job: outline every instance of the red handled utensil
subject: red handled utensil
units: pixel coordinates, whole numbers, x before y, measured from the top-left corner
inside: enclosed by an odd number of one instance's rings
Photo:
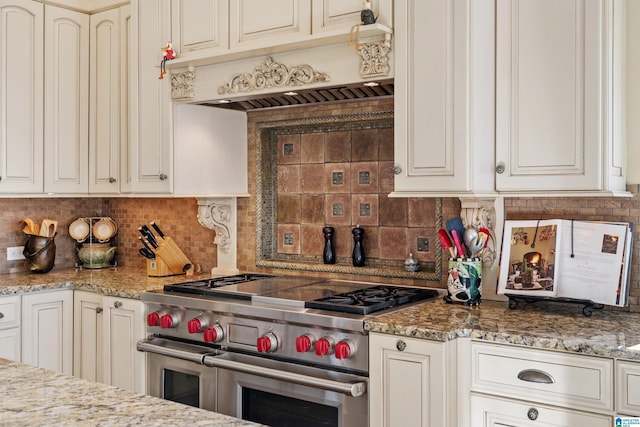
[[[461,240],[460,239],[456,230],[451,230],[451,235],[458,253],[458,257],[466,257],[466,253]]]
[[[455,258],[455,254],[452,242],[449,235],[446,230],[442,229],[438,229],[438,236],[440,240],[442,248],[448,250],[450,254],[451,258]]]

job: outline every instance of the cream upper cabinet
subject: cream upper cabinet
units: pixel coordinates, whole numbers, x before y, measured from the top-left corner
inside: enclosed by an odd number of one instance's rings
[[[371,427],[383,426],[436,427],[457,425],[455,409],[455,373],[455,342],[443,343],[399,336],[370,333],[370,347],[369,418]]]
[[[44,59],[45,63],[44,124],[44,168],[45,172],[44,189],[45,193],[86,193],[88,189],[88,159],[89,61],[89,15],[82,13],[47,5],[45,5],[45,42]]]
[[[91,108],[89,142],[89,192],[115,194],[127,189],[128,171],[129,125],[128,110],[128,71],[130,7],[126,6],[97,13],[91,15],[91,38],[90,55],[91,59],[90,102]]]
[[[603,0],[497,0],[496,69],[496,186],[499,191],[584,191],[625,192],[625,177],[623,129],[624,101],[624,61],[625,1]]]
[[[276,40],[288,40],[311,35],[311,0],[271,0],[267,2],[262,0],[230,0],[229,13],[230,48],[253,47],[268,44]]]
[[[395,194],[400,195],[426,192],[435,193],[472,191],[471,162],[472,151],[469,124],[469,96],[470,50],[469,24],[471,3],[467,0],[457,1],[426,0],[395,1],[394,17],[395,61],[395,129],[394,133],[395,161]]]
[[[43,151],[44,145],[43,132],[44,72],[44,7],[42,3],[33,1],[0,0],[0,79],[0,193],[43,193]]]
[[[129,88],[130,92],[130,133],[129,148],[130,190],[135,193],[170,193],[173,188],[172,163],[171,114],[170,99],[171,84],[170,73],[165,74],[160,80],[161,70],[160,64],[164,53],[162,49],[171,39],[171,5],[168,1],[156,0],[132,0],[131,5],[131,22],[130,35],[131,39]]]
[[[350,28],[354,25],[360,23],[361,19],[360,15],[363,8],[363,0],[312,0],[312,33],[316,34],[334,31],[342,31],[346,28]],[[376,23],[391,27],[393,26],[392,13],[392,0],[375,0],[371,2],[371,8],[376,18]]]
[[[187,57],[205,53],[210,54],[222,51],[226,51],[229,47],[229,0],[172,0],[172,41],[174,50],[180,53],[181,57]]]

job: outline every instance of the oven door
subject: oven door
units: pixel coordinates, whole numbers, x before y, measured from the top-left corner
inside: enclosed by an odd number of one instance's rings
[[[205,355],[216,354],[214,349],[157,338],[152,338],[138,342],[137,350],[147,352],[147,390],[149,395],[204,409],[216,411],[216,370],[201,364]]]
[[[217,367],[218,383],[218,405],[217,412],[258,423],[282,427],[303,425],[307,427],[322,426],[348,427],[368,426],[368,398],[366,393],[368,377],[344,373],[241,354],[225,352],[215,356],[209,355],[204,358],[205,365]]]

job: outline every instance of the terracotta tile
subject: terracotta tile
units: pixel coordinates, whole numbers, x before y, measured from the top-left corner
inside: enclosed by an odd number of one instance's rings
[[[302,224],[325,224],[325,211],[324,209],[325,195],[303,195],[301,197],[302,208],[301,209],[301,220]]]
[[[278,135],[278,164],[295,164],[300,163],[300,134],[294,134],[292,135]]]
[[[354,130],[352,133],[352,161],[378,161],[378,129],[366,129],[364,130]]]
[[[328,163],[324,165],[325,177],[324,179],[325,183],[325,191],[328,193],[350,193],[351,190],[350,185],[351,181],[350,174],[350,163]]]
[[[352,214],[352,224],[359,225],[377,226],[379,223],[378,213],[379,209],[378,196],[377,194],[352,194],[351,198],[352,200],[352,206],[351,210]]]
[[[407,228],[391,227],[380,227],[379,230],[380,252],[379,256],[381,259],[394,260],[404,260],[407,256]]]
[[[365,231],[363,240],[363,244],[365,252],[365,259],[377,259],[380,257],[379,236],[379,231],[378,227],[362,227]]]
[[[351,161],[351,132],[327,132],[325,141],[326,145],[325,150],[325,162],[347,162]]]
[[[325,146],[324,142],[325,138],[325,133],[310,133],[301,135],[301,163],[324,163],[325,157]]]
[[[394,128],[386,128],[384,129],[379,129],[379,161],[394,161]]]
[[[278,181],[278,193],[300,193],[300,165],[281,165],[277,167]]]
[[[336,254],[337,257],[351,257],[353,245],[353,240],[351,232],[352,228],[351,226],[339,226],[334,226],[335,230],[335,237],[334,241]]]
[[[394,163],[390,161],[388,162],[384,162],[380,161],[379,164],[378,181],[379,179],[379,192],[382,194],[386,194],[390,193],[394,191]]]
[[[437,244],[436,240],[438,239],[437,232],[435,227],[423,227],[419,228],[407,228],[407,253],[412,252],[416,261],[431,262],[435,261],[435,255]],[[417,249],[417,238],[423,239],[427,239],[429,250],[427,251],[421,251]]]
[[[379,221],[381,226],[390,226],[407,227],[407,198],[390,198],[386,195],[379,195]]]
[[[436,199],[430,198],[408,198],[408,223],[409,227],[435,227],[435,221]]]
[[[351,164],[351,193],[378,193],[378,162],[356,162]]]
[[[324,226],[322,225],[301,225],[301,253],[307,255],[322,255],[324,247],[324,235],[322,230]]]
[[[327,194],[325,197],[325,223],[328,225],[346,225],[351,224],[351,196],[348,194]]]
[[[299,195],[281,194],[283,195],[278,195],[277,206],[277,222],[282,223],[300,223],[301,219],[301,200]]]
[[[320,163],[318,164],[301,164],[301,193],[325,193],[325,165]]]
[[[300,254],[300,225],[288,224],[277,224],[277,249],[278,253],[289,254]]]

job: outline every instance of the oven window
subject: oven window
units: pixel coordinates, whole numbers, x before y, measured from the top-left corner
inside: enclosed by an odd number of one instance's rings
[[[195,407],[199,407],[200,397],[199,388],[199,376],[188,374],[165,369],[164,372],[164,399],[181,403]]]
[[[338,408],[288,397],[243,387],[242,392],[242,419],[273,426],[284,427],[296,427],[300,426],[311,427],[328,427],[333,426],[338,427]]]

